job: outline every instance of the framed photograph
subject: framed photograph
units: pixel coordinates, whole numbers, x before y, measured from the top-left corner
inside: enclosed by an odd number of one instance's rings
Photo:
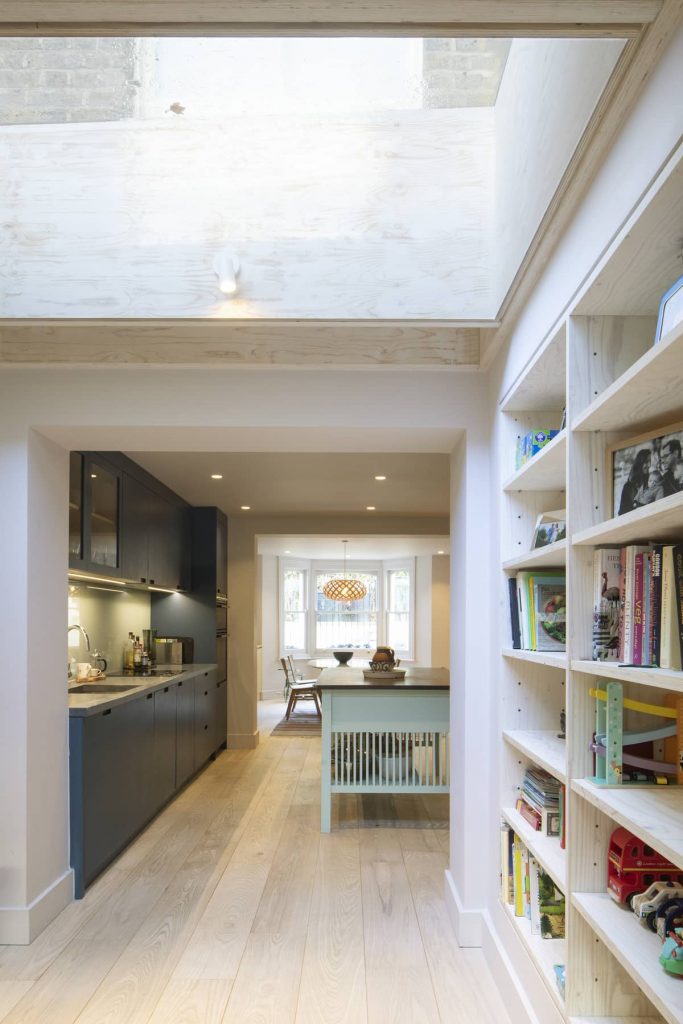
[[[683,320],[683,275],[664,294],[660,302],[654,344],[658,343],[661,339],[665,335]]]
[[[607,481],[611,482],[612,516],[622,515],[683,490],[683,423],[678,423],[613,445],[607,449]]]
[[[543,547],[566,538],[566,511],[562,509],[539,514],[536,522],[532,542],[532,550]]]

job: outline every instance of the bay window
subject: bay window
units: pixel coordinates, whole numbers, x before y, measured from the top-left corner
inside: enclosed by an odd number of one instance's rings
[[[342,562],[305,561],[280,558],[280,640],[281,654],[300,658],[329,656],[332,651],[348,648],[373,652],[378,645],[389,645],[402,658],[412,658],[414,648],[415,558],[388,561],[346,563],[346,577],[361,580],[368,590],[360,601],[342,602],[330,600],[322,591],[329,579],[344,577]]]

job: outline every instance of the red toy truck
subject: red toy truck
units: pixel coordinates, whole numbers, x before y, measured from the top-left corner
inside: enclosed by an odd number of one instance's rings
[[[637,837],[624,828],[618,828],[611,835],[608,857],[608,892],[616,902],[630,904],[633,896],[643,892],[655,881],[672,881],[683,885],[683,871],[667,860]]]

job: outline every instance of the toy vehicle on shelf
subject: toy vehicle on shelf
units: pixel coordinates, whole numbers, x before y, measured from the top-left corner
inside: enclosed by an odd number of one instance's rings
[[[659,958],[659,962],[668,973],[680,976],[683,975],[683,928],[677,928],[666,938]]]
[[[657,911],[654,928],[660,939],[664,941],[671,931],[679,927],[683,927],[683,899],[678,898],[675,898],[667,900]]]
[[[624,828],[617,828],[611,835],[608,854],[608,892],[616,902],[631,904],[634,897],[648,889],[655,881],[668,881],[683,886],[683,871],[667,860],[637,837]]]
[[[683,898],[683,885],[679,885],[675,882],[667,879],[653,882],[645,891],[634,896],[631,901],[631,906],[633,911],[639,919],[643,920],[651,930],[656,931],[656,921],[658,909],[673,898]]]

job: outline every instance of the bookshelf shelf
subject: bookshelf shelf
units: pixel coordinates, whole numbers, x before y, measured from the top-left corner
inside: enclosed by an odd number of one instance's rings
[[[503,486],[504,491],[546,491],[564,490],[566,483],[566,466],[567,432],[564,430],[555,437],[531,459],[511,476]]]
[[[601,662],[579,659],[573,659],[570,666],[574,671],[623,682],[627,682],[679,692],[683,692],[683,672],[666,669],[621,666],[615,662]]]
[[[547,546],[529,551],[503,562],[503,570],[510,571],[545,567],[566,566],[567,540],[561,540]]]
[[[556,731],[544,730],[507,730],[502,733],[505,741],[551,774],[562,783],[566,783],[566,740],[559,737]]]
[[[683,385],[683,321],[666,335],[658,344],[653,346],[583,411],[574,420],[573,429],[578,431],[619,430],[631,427],[634,434],[652,424],[672,422],[674,418],[683,419],[683,403],[681,396]]]
[[[648,505],[579,532],[572,536],[572,545],[586,545],[627,544],[637,541],[678,540],[683,532],[683,491]]]
[[[683,867],[683,787],[633,786],[620,786],[611,788],[595,785],[586,779],[577,779],[572,782],[572,789],[620,825],[628,829],[678,866]]]
[[[500,407],[505,413],[555,409],[562,410],[566,401],[566,324],[563,318],[541,344],[530,364],[504,397]]]
[[[554,964],[564,964],[566,960],[566,947],[565,940],[559,939],[544,939],[537,935],[532,935],[530,921],[525,917],[516,917],[513,908],[508,904],[502,904],[519,938],[526,948],[534,965],[542,978],[551,996],[562,1014],[565,1010],[564,1003],[557,986],[554,968]]]
[[[501,653],[504,658],[512,660],[517,660],[531,663],[540,666],[566,671],[567,667],[567,657],[565,653],[542,652],[510,648],[504,648]]]
[[[567,881],[566,862],[565,851],[560,848],[559,838],[546,836],[534,830],[515,808],[503,808],[502,815],[529,850],[551,877],[559,888],[566,893]]]
[[[572,903],[615,957],[636,981],[643,992],[668,1023],[679,1024],[683,1018],[683,987],[678,979],[667,974],[659,964],[658,958],[662,944],[656,935],[640,925],[629,909],[618,905],[605,893],[574,893]]]

